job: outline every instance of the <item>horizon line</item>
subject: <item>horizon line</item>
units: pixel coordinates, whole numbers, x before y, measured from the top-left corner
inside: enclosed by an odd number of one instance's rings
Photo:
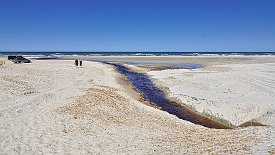
[[[153,53],[167,53],[171,52],[182,53],[215,53],[219,52],[228,53],[240,52],[245,53],[258,53],[260,52],[265,53],[263,52],[270,53],[275,53],[275,51],[55,51],[49,50],[51,51],[0,51],[1,53],[10,52],[27,52],[34,53],[34,52],[38,53],[47,52],[52,53],[56,53],[61,52],[61,53],[78,52],[94,53],[99,52],[109,52],[126,53],[137,53],[135,52],[144,53],[148,52]]]

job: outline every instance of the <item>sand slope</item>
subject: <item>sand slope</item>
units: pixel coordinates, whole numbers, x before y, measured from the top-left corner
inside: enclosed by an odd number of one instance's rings
[[[190,106],[194,107],[197,111],[228,120],[232,124],[237,126],[243,123],[254,119],[263,124],[275,126],[274,116],[275,112],[275,63],[247,64],[241,63],[243,64],[228,64],[209,66],[203,69],[189,70],[173,70],[153,71],[148,73],[161,85],[169,88],[169,96],[177,99]]]

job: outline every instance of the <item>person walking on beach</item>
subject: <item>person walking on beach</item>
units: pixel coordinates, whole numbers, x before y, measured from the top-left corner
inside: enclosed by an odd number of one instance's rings
[[[78,61],[79,60],[75,59],[75,65],[78,66]]]
[[[82,66],[82,60],[80,58],[79,63],[79,65]]]

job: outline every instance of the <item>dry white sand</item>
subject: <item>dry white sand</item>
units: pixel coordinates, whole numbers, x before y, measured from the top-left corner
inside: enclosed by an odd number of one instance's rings
[[[84,62],[84,68],[73,66],[73,61],[35,61],[31,64],[16,64],[6,63],[6,65],[0,67],[0,154],[121,154],[200,154],[204,153],[235,154],[252,154],[267,153],[274,150],[274,128],[270,127],[255,127],[241,128],[230,130],[224,130],[210,129],[181,120],[165,112],[145,105],[138,101],[128,88],[122,83],[120,75],[116,73],[112,67],[100,63],[90,62]]]
[[[4,60],[0,58],[0,66],[5,64],[5,60]]]

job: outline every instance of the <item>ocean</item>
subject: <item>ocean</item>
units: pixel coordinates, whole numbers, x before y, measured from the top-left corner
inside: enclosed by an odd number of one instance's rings
[[[275,55],[275,52],[0,52],[0,56],[3,55],[3,56],[10,55],[17,55],[40,56],[55,57],[68,55],[69,56],[205,56],[203,55],[210,56],[217,56],[222,55],[226,56],[231,55],[243,55],[247,56],[258,55]]]

